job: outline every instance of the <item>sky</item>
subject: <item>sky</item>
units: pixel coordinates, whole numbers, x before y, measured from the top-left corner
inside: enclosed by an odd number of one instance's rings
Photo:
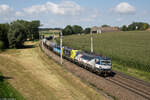
[[[41,27],[48,28],[63,28],[67,25],[80,25],[85,28],[85,27],[100,26],[104,24],[110,25],[113,26],[117,26],[128,25],[133,22],[146,22],[150,24],[150,8],[149,3],[150,5],[150,0],[0,0],[0,23],[9,23],[12,21],[19,19],[28,20],[28,21],[35,20],[40,20],[41,24]]]

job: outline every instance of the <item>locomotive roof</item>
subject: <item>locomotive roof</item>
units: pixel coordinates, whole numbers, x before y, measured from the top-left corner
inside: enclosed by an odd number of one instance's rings
[[[84,55],[90,57],[91,58],[95,58],[103,60],[110,60],[112,59],[105,56],[96,55],[83,52],[82,53],[84,57]]]
[[[64,49],[71,50],[78,50],[73,48],[72,48],[65,46],[64,45]]]
[[[99,56],[96,56],[94,57],[102,60],[111,60],[111,58],[109,58],[105,56],[106,57],[102,56],[103,57]]]

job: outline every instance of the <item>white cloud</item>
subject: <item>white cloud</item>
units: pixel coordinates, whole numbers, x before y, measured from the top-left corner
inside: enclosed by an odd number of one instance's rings
[[[12,10],[12,8],[11,8],[7,5],[6,4],[2,4],[1,6],[0,4],[0,15],[4,15],[9,14]]]
[[[120,22],[124,19],[120,18],[117,18],[116,21],[118,22]]]
[[[90,11],[87,11],[85,12],[89,14],[87,14],[82,18],[79,17],[80,21],[85,22],[91,22],[97,20],[98,17],[100,17],[100,12],[96,9],[94,9]]]
[[[46,4],[40,5],[34,5],[28,8],[24,8],[24,12],[25,12],[29,14],[37,14],[46,12],[48,13],[50,12],[54,14],[67,15],[76,15],[80,14],[83,9],[82,10],[81,6],[72,1],[62,1],[62,2],[58,4],[51,2],[47,2]]]
[[[1,4],[0,7],[0,22],[8,22],[13,19],[13,10],[10,6],[5,4]]]
[[[134,14],[136,12],[136,8],[133,6],[126,2],[122,2],[116,6],[113,10],[116,12],[120,14]]]
[[[51,2],[47,2],[43,4],[37,5],[33,5],[29,7],[25,8],[23,8],[20,10],[18,10],[18,11],[12,8],[8,5],[0,5],[0,22],[10,22],[14,20],[20,19],[29,20],[40,20],[42,24],[43,22],[43,27],[63,27],[67,25],[68,24],[72,24],[70,25],[77,24],[81,23],[79,24],[95,23],[95,20],[97,23],[100,16],[100,13],[98,9],[90,8],[86,8],[82,6],[81,6],[75,2],[71,0],[62,0],[61,2],[57,3]],[[48,20],[52,19],[51,20],[51,21]]]
[[[14,14],[17,16],[22,16],[25,15],[21,12],[18,11]]]

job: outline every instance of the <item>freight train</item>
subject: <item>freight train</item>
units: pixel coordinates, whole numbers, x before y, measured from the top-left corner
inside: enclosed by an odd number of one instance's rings
[[[112,60],[110,58],[98,55],[87,53],[83,51],[71,48],[65,46],[64,45],[61,49],[59,44],[58,46],[55,42],[45,39],[44,39],[43,38],[42,43],[44,46],[58,55],[62,54],[63,58],[64,58],[84,68],[90,71],[98,74],[103,76],[107,76],[111,74],[112,70]]]

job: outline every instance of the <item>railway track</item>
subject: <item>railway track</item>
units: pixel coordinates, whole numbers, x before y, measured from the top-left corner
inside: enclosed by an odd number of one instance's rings
[[[131,76],[129,76],[120,72],[116,71],[112,71],[114,72],[118,75],[128,79],[139,83],[144,85],[145,86],[150,87],[150,83],[144,81]]]
[[[104,78],[105,80],[117,85],[120,87],[121,87],[129,91],[133,92],[133,93],[138,95],[146,99],[146,100],[150,100],[150,83],[140,80],[131,76],[129,76],[125,74],[115,71],[112,71],[116,74],[112,77],[108,77]]]
[[[150,83],[146,82],[130,76],[126,75],[116,71],[113,71],[117,74],[113,77],[109,77],[105,78],[107,80],[124,88],[135,93],[136,94],[137,94],[145,98],[146,99],[150,100]]]

